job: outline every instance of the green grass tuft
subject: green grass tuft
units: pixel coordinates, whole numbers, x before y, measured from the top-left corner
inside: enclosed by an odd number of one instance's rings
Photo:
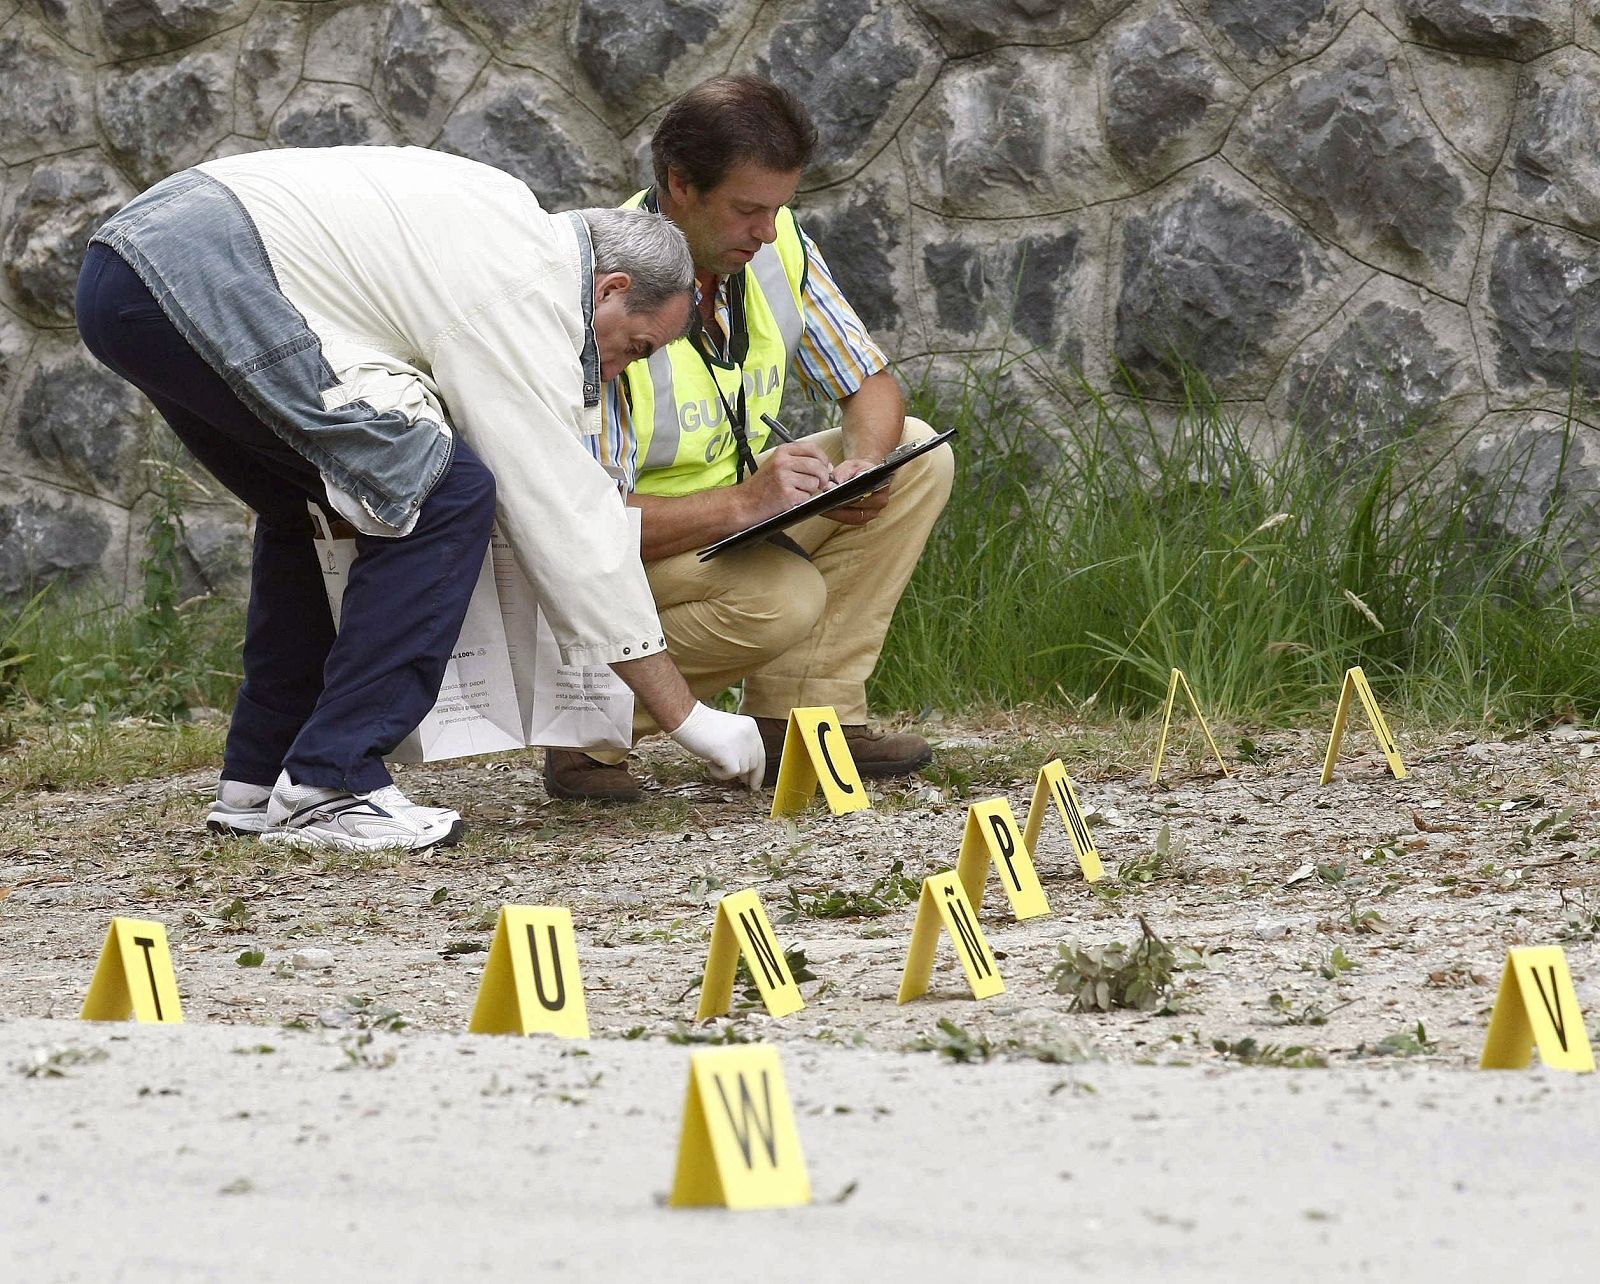
[[[1531,538],[1510,537],[1492,521],[1520,489],[1517,461],[1488,478],[1472,478],[1443,450],[1434,461],[1406,441],[1353,457],[1347,441],[1320,450],[1292,428],[1274,453],[1251,449],[1232,410],[1191,379],[1189,399],[1164,425],[1135,399],[1114,400],[1084,384],[1064,389],[1049,413],[1005,401],[998,369],[970,371],[961,385],[915,403],[928,422],[960,429],[956,489],[900,606],[869,694],[880,708],[965,710],[1031,701],[1138,714],[1160,707],[1171,667],[1183,669],[1208,709],[1242,721],[1279,723],[1326,707],[1349,665],[1362,664],[1381,697],[1404,715],[1431,722],[1525,721],[1565,713],[1592,720],[1600,709],[1600,618],[1584,607],[1600,587],[1597,562],[1573,565],[1573,519],[1557,504]]]

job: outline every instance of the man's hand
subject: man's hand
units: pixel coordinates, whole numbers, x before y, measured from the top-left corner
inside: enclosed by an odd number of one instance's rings
[[[716,779],[741,781],[752,791],[760,787],[765,769],[765,749],[753,718],[718,711],[698,702],[680,725],[669,733],[674,741],[709,763],[711,773]]]
[[[832,485],[838,476],[827,454],[816,444],[802,440],[780,445],[762,462],[756,472],[735,488],[745,509],[747,526],[786,511]]]
[[[844,506],[830,510],[822,515],[840,524],[858,526],[870,522],[880,515],[888,503],[893,481],[891,477],[884,480],[876,489]],[[835,480],[842,483],[877,465],[878,461],[867,459],[849,459],[834,467]]]

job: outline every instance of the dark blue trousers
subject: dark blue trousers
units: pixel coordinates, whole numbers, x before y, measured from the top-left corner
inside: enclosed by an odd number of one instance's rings
[[[90,245],[77,286],[77,321],[84,343],[95,358],[144,392],[198,462],[257,515],[243,663],[244,676],[225,748],[223,778],[271,787],[282,767],[296,783],[366,793],[392,782],[382,759],[420,722],[436,698],[489,542],[496,504],[493,475],[458,436],[453,462],[425,501],[412,534],[396,540],[359,535],[336,637],[305,502],[327,504],[319,473],[254,415],[183,338],[130,266],[106,246]]]

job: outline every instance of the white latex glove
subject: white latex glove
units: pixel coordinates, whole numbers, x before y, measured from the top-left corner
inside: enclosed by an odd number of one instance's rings
[[[712,776],[721,780],[741,780],[751,791],[760,788],[765,768],[765,749],[753,718],[717,711],[698,701],[689,715],[677,729],[670,733],[672,739],[690,752],[708,762]]]

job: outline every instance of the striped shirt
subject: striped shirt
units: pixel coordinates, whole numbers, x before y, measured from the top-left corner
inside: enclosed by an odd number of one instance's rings
[[[802,298],[804,331],[788,372],[812,401],[840,400],[856,392],[868,377],[888,367],[887,359],[837,285],[813,240],[801,229],[800,236],[807,259],[807,276]],[[588,439],[592,452],[625,492],[634,491],[638,470],[638,441],[632,430],[630,408],[619,378],[606,385],[602,397],[602,426],[599,434]],[[717,321],[723,335],[730,332],[727,276],[719,279],[716,306]],[[696,284],[696,307],[700,305],[700,288]]]

